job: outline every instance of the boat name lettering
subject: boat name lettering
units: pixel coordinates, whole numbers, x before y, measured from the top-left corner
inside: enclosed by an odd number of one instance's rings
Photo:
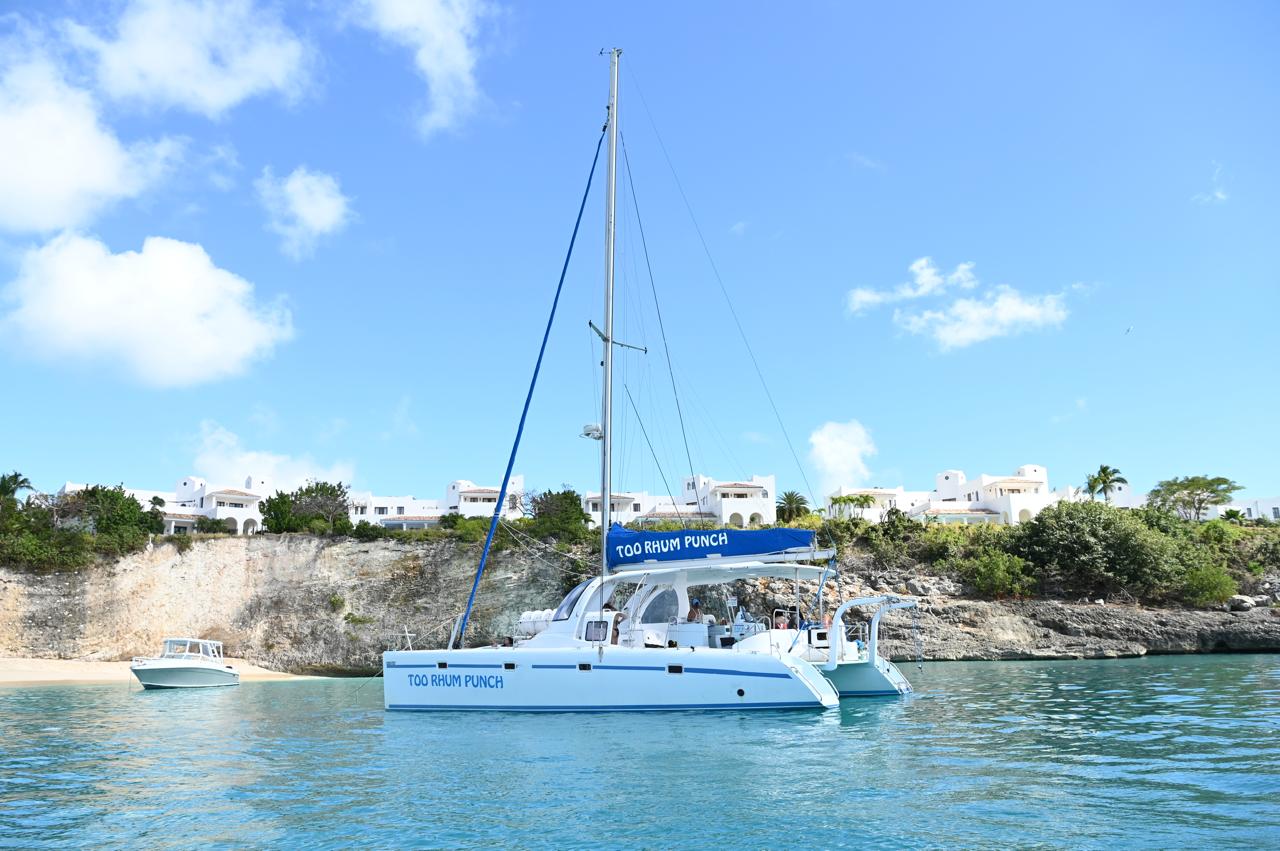
[[[684,550],[695,550],[727,546],[729,538],[725,531],[705,533],[688,533],[679,537],[642,540],[618,545],[614,547],[618,558],[629,558],[639,556],[659,555]]]
[[[465,674],[434,673],[430,674],[408,674],[408,685],[415,687],[473,688],[486,689],[500,689],[504,687],[502,675]]]

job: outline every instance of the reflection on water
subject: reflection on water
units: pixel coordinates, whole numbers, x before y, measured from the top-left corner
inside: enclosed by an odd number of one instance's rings
[[[164,847],[285,843],[319,846],[659,846],[691,842],[729,846],[1034,845],[1052,847],[1231,845],[1280,848],[1280,656],[1157,658],[1102,662],[940,663],[911,674],[921,690],[913,698],[846,701],[838,712],[583,715],[387,714],[381,710],[380,682],[346,681],[248,682],[236,689],[148,692],[116,686],[0,688],[0,845],[141,844]]]

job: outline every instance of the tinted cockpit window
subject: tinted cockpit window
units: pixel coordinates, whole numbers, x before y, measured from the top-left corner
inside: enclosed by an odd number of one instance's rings
[[[553,618],[554,621],[561,621],[568,620],[577,602],[582,594],[593,579],[589,579],[582,582],[569,592],[555,612]]]
[[[649,601],[642,618],[641,623],[667,623],[677,616],[678,600],[676,592],[672,589],[666,589],[656,595]]]

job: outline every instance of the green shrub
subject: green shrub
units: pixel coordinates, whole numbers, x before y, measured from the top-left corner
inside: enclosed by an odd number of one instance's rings
[[[1220,564],[1208,564],[1194,567],[1184,575],[1179,595],[1182,600],[1193,606],[1208,606],[1223,603],[1238,591],[1238,585]]]
[[[167,535],[162,539],[164,542],[173,544],[177,550],[179,554],[187,552],[194,544],[194,540],[190,535],[180,534]]]
[[[206,534],[229,533],[229,530],[224,521],[212,517],[198,516],[195,522],[195,532]]]
[[[316,517],[308,521],[306,528],[310,534],[318,536],[325,536],[330,534],[332,530],[331,524],[322,518]]]
[[[1175,586],[1179,573],[1174,541],[1164,534],[1155,531],[1127,512],[1099,502],[1061,502],[1043,510],[1032,520],[1017,527],[1010,533],[1009,550],[1032,564],[1043,588],[1051,591],[1092,594],[1096,592],[1108,593],[1123,590],[1138,596],[1161,597]]]
[[[962,558],[970,553],[972,534],[970,530],[976,528],[965,524],[928,524],[923,530],[916,542],[915,555],[918,560],[931,564],[950,561]]]
[[[982,596],[992,598],[1019,597],[1028,595],[1034,590],[1035,580],[1030,571],[1030,567],[1024,559],[998,550],[988,549],[970,558],[961,559],[953,562],[953,571]]]
[[[331,611],[335,613],[341,610],[345,606],[345,602],[344,598],[336,593],[332,593],[328,599],[328,605]]]
[[[365,625],[373,623],[376,619],[370,616],[363,616],[350,612],[348,612],[343,619],[345,622],[353,625]]]
[[[371,541],[388,537],[389,533],[382,525],[372,524],[365,520],[360,520],[351,530],[349,534],[358,540],[363,541]]]

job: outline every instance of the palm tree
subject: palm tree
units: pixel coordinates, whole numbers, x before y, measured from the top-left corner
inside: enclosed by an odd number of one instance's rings
[[[1237,525],[1242,525],[1245,518],[1242,512],[1237,509],[1227,509],[1222,514],[1222,519]]]
[[[28,478],[16,471],[9,474],[0,475],[0,516],[15,512],[19,507],[17,493],[23,490],[33,490],[33,486]]]
[[[776,505],[778,519],[788,523],[811,512],[806,498],[801,494],[795,491],[786,491],[778,496]]]
[[[1128,484],[1127,479],[1123,477],[1118,469],[1103,464],[1091,478],[1093,483],[1097,488],[1096,492],[1101,492],[1106,502],[1110,503],[1110,495],[1117,485]]]
[[[17,493],[23,490],[33,490],[32,484],[28,478],[15,470],[11,473],[0,476],[0,500],[8,501],[16,499]]]
[[[1089,474],[1086,478],[1084,489],[1088,494],[1091,500],[1095,500],[1097,495],[1101,489],[1100,483],[1096,474]]]

